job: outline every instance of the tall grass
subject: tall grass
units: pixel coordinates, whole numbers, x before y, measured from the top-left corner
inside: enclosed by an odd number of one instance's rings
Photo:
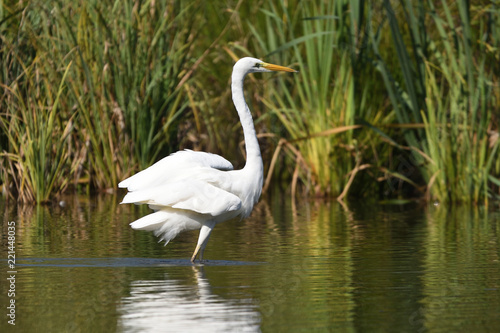
[[[269,55],[273,61],[297,66],[300,72],[293,81],[277,80],[275,87],[269,90],[265,103],[280,123],[281,130],[275,132],[282,138],[276,151],[280,153],[281,145],[293,161],[293,178],[299,177],[306,186],[306,190],[316,195],[344,197],[353,186],[359,193],[368,189],[360,182],[353,182],[359,171],[371,169],[368,177],[373,184],[384,169],[380,160],[388,156],[388,151],[381,146],[382,140],[373,131],[358,131],[366,121],[385,124],[391,121],[393,114],[383,114],[379,99],[368,105],[367,100],[370,89],[377,85],[372,82],[364,82],[360,77],[370,75],[366,70],[365,44],[356,37],[359,17],[348,10],[349,1],[326,2],[306,2],[290,3],[279,0],[278,5],[270,5],[262,10],[267,22],[263,27],[250,26],[258,50]]]
[[[192,4],[185,8],[168,1],[160,1],[153,4],[134,2],[115,2],[112,8],[103,8],[101,2],[90,3],[85,1],[80,8],[79,29],[72,37],[75,44],[85,46],[79,48],[79,60],[82,67],[73,89],[73,93],[79,104],[85,124],[90,131],[88,137],[94,149],[103,150],[103,154],[94,154],[89,158],[95,170],[109,169],[109,174],[100,181],[99,187],[114,187],[117,181],[137,169],[145,168],[155,161],[160,154],[167,154],[175,149],[176,129],[176,121],[185,109],[186,104],[183,100],[182,90],[177,85],[182,77],[181,73],[186,70],[186,59],[190,51],[191,41],[187,40],[192,32],[194,18],[186,12]],[[133,160],[120,159],[124,155],[133,155]],[[131,145],[124,145],[117,141],[130,141]],[[118,163],[119,168],[108,168]]]
[[[500,9],[495,1],[478,5],[465,1],[394,1],[370,2],[359,0],[314,1],[278,0],[210,2],[161,0],[155,1],[66,1],[48,2],[37,0],[29,2],[2,2],[0,13],[0,145],[0,172],[3,192],[26,202],[44,202],[71,188],[81,191],[114,189],[119,180],[147,166],[179,147],[203,148],[220,153],[241,165],[244,157],[239,152],[241,132],[230,98],[229,79],[233,60],[250,54],[270,62],[292,66],[301,72],[296,75],[250,76],[248,101],[253,111],[268,171],[266,187],[272,179],[289,182],[294,193],[300,188],[306,193],[338,197],[419,197],[442,202],[481,202],[500,197],[499,119]]]
[[[71,152],[68,146],[69,137],[72,130],[72,118],[64,122],[59,115],[61,94],[65,91],[64,86],[71,63],[65,69],[59,86],[52,85],[44,76],[44,67],[38,58],[26,67],[20,75],[25,79],[10,86],[0,85],[5,91],[5,116],[0,117],[0,125],[11,144],[11,153],[3,152],[5,173],[11,173],[13,184],[9,183],[9,177],[4,177],[4,186],[15,190],[19,193],[23,193],[23,201],[29,201],[44,202],[49,200],[54,193],[59,194],[66,189],[70,181],[71,171],[75,170],[79,161],[77,158],[71,158]],[[30,95],[23,95],[22,91],[29,91]],[[30,83],[36,87],[29,87]]]
[[[499,64],[488,64],[499,45],[498,37],[492,32],[499,28],[499,11],[492,2],[487,8],[476,7],[474,16],[468,1],[458,1],[452,6],[443,1],[436,7],[430,2],[419,1],[416,5],[405,2],[399,12],[406,18],[407,26],[398,21],[390,1],[383,1],[386,11],[399,66],[394,67],[382,60],[377,61],[377,68],[381,71],[393,105],[400,123],[424,123],[424,128],[405,132],[406,143],[413,149],[413,163],[418,167],[427,187],[426,192],[428,198],[444,202],[479,202],[493,195],[490,185],[500,183],[495,176],[493,167],[498,158],[499,139],[490,140],[490,135],[498,132],[498,98],[493,91],[498,88],[498,75],[493,74]],[[378,51],[379,47],[372,33],[373,47],[378,59],[382,59]],[[411,38],[403,40],[404,29]],[[400,80],[395,79],[395,72],[401,72]]]
[[[118,181],[137,170],[148,166],[162,155],[167,154],[176,148],[177,130],[176,125],[186,108],[187,103],[178,84],[186,70],[195,33],[194,2],[157,1],[153,2],[126,1],[104,2],[97,1],[53,2],[34,1],[25,4],[19,3],[9,7],[4,3],[7,14],[1,27],[2,44],[1,55],[3,61],[1,106],[5,111],[1,116],[2,127],[5,131],[8,149],[4,149],[2,169],[4,188],[24,201],[43,202],[70,184],[86,184],[86,188],[106,189],[115,187]],[[21,141],[30,146],[33,157],[20,147]],[[22,174],[31,179],[30,183],[25,182]]]
[[[311,191],[317,194],[332,193],[337,196],[345,183],[345,169],[352,168],[353,160],[350,151],[345,149],[348,143],[352,141],[352,131],[333,137],[319,135],[311,140],[311,136],[339,126],[348,126],[354,123],[353,113],[354,109],[352,73],[348,64],[349,59],[336,51],[332,46],[338,41],[339,37],[335,32],[338,28],[337,20],[333,19],[335,11],[334,2],[323,2],[316,4],[300,2],[289,5],[283,2],[270,3],[261,10],[266,19],[265,24],[259,27],[248,23],[256,41],[256,47],[261,53],[270,55],[267,60],[278,63],[290,64],[300,71],[291,83],[279,78],[265,96],[264,103],[280,123],[283,130],[277,133],[289,141],[295,141],[297,149],[287,149],[295,163],[294,175],[300,175],[305,184],[311,186]],[[331,77],[337,77],[336,83],[332,86]],[[335,164],[337,157],[340,163]]]
[[[267,19],[266,24],[260,27],[250,26],[258,49],[285,63],[297,63],[301,72],[292,83],[281,81],[266,101],[286,131],[280,135],[294,145],[293,158],[304,163],[307,173],[302,175],[303,182],[312,186],[312,192],[343,197],[354,175],[362,169],[372,176],[371,182],[381,181],[383,193],[398,192],[392,185],[391,177],[410,184],[419,195],[442,202],[479,202],[498,195],[493,188],[498,188],[498,75],[498,62],[490,63],[499,45],[498,36],[499,12],[494,3],[486,7],[470,7],[465,0],[450,6],[443,0],[437,10],[431,2],[384,1],[382,5],[360,1],[312,2],[293,4],[277,0],[262,10]],[[389,151],[381,150],[381,140],[394,147]],[[353,193],[359,197],[367,189],[360,186]],[[385,85],[376,85],[381,78]],[[368,135],[371,130],[379,136]],[[372,76],[376,70],[380,77]],[[383,105],[390,101],[390,108]],[[363,130],[351,130],[363,126]]]

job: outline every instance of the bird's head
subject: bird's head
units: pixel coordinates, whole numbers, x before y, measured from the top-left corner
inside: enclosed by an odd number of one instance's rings
[[[237,61],[233,69],[235,71],[241,71],[245,73],[266,72],[278,71],[293,72],[298,72],[295,70],[287,67],[266,63],[258,59],[249,57],[245,57]]]

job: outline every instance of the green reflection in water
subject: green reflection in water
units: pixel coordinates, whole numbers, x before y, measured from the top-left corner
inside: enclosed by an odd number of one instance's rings
[[[499,210],[460,207],[448,210],[442,207],[361,205],[346,209],[336,203],[308,202],[297,205],[278,195],[262,201],[249,219],[224,223],[216,227],[206,251],[208,263],[192,267],[188,260],[198,238],[195,232],[182,235],[164,248],[151,233],[130,230],[128,223],[147,213],[147,208],[118,205],[119,198],[109,195],[90,199],[78,197],[66,198],[66,207],[54,206],[23,207],[0,205],[5,213],[2,229],[0,303],[3,310],[8,301],[7,266],[7,221],[16,221],[17,254],[16,295],[16,328],[9,326],[4,313],[0,326],[0,332],[84,332],[141,331],[145,330],[222,332],[247,331],[283,332],[318,331],[403,332],[500,331],[500,281]]]

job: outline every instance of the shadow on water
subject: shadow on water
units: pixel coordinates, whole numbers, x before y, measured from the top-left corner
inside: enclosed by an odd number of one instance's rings
[[[296,205],[286,198],[275,195],[260,203],[250,218],[243,221],[230,221],[216,227],[205,253],[208,262],[192,265],[189,260],[197,239],[197,232],[182,234],[165,247],[151,233],[134,231],[127,224],[148,212],[147,207],[121,206],[116,196],[66,198],[65,205],[23,207],[0,205],[4,212],[0,253],[0,279],[7,281],[7,221],[16,221],[16,254],[15,297],[8,296],[9,284],[0,283],[0,304],[3,309],[15,298],[16,327],[9,325],[5,319],[0,322],[0,331],[98,332],[177,331],[227,332],[242,331],[290,332],[299,331],[413,331],[417,332],[480,331],[500,331],[500,240],[500,209],[456,207],[452,209],[414,204],[397,206],[363,204],[344,207],[335,202],[304,202]]]

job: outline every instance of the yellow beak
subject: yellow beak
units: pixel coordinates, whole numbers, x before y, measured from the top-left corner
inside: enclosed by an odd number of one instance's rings
[[[294,72],[298,72],[298,71],[287,67],[271,64],[267,63],[263,63],[262,66],[263,67],[269,70],[273,71],[277,71]]]

